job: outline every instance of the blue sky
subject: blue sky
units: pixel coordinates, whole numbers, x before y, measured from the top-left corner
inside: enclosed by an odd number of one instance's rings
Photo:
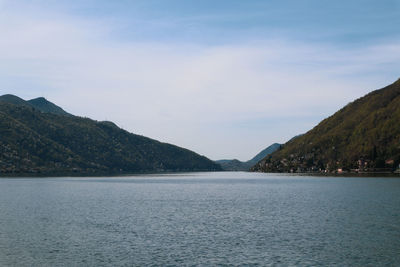
[[[333,42],[338,44],[357,45],[390,39],[399,36],[398,26],[400,22],[399,13],[399,1],[372,1],[368,0],[348,1],[308,0],[273,1],[257,0],[250,1],[228,0],[212,1],[206,0],[200,1],[176,0],[158,1],[148,0],[146,1],[88,1],[84,4],[80,1],[75,1],[69,11],[79,16],[115,20],[121,24],[116,27],[116,37],[125,38],[129,40],[182,41],[210,44],[279,38],[299,39],[304,41],[327,42]]]
[[[43,96],[63,107],[69,112],[99,120],[111,120],[129,131],[188,148],[214,159],[228,158],[249,159],[267,146],[275,142],[284,142],[297,134],[306,132],[321,120],[356,98],[390,83],[400,77],[400,1],[326,1],[322,0],[260,1],[207,1],[172,0],[120,1],[59,1],[41,0],[23,1],[0,0],[0,92],[16,94],[26,99]]]

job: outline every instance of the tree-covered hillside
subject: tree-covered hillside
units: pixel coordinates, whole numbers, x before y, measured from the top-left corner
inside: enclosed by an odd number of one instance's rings
[[[353,171],[357,172],[372,171],[393,171],[398,167],[400,160],[400,79],[398,81],[382,89],[374,91],[359,99],[347,105],[332,116],[324,120],[314,128],[305,134],[283,145],[281,149],[265,158],[253,167],[252,171],[275,172],[300,172],[311,171],[330,172]]]
[[[263,150],[251,159],[247,161],[243,162],[236,159],[228,160],[217,160],[216,163],[220,164],[223,170],[228,171],[247,171],[259,161],[266,156],[276,151],[280,146],[280,144],[276,143],[274,143]]]
[[[65,111],[60,107],[54,104],[46,99],[42,97],[40,97],[26,101],[14,95],[8,94],[0,96],[0,103],[6,103],[23,106],[30,107],[32,107],[44,113],[50,113],[60,115],[64,115],[69,116],[70,114]]]
[[[44,112],[32,106],[21,103],[13,104],[6,101],[0,101],[0,175],[37,173],[51,175],[77,174],[81,175],[116,174],[140,172],[177,171],[199,171],[220,170],[220,166],[205,157],[188,150],[170,144],[162,143],[146,137],[133,134],[119,128],[111,122],[99,122],[86,118],[69,115],[67,116]]]

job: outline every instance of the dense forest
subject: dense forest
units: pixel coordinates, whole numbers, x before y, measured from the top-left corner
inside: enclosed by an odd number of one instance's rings
[[[272,172],[379,172],[391,172],[398,168],[400,160],[400,79],[394,83],[382,89],[374,91],[361,98],[347,105],[330,117],[324,120],[307,133],[283,145],[279,150],[263,159],[252,168],[253,171]]]
[[[0,98],[0,175],[11,175],[33,174],[50,175],[101,175],[143,172],[188,171],[200,171],[221,170],[220,166],[212,161],[189,150],[138,135],[130,133],[118,127],[112,122],[100,122],[90,119],[71,115],[42,97],[31,101],[25,101],[15,96],[5,95]]]

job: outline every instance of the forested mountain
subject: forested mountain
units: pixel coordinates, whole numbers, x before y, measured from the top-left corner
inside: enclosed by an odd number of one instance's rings
[[[278,149],[279,149],[280,145],[281,144],[274,143],[263,150],[250,160],[243,162],[236,159],[230,160],[217,160],[216,162],[221,165],[222,169],[228,171],[247,171],[255,164],[266,156],[272,153]]]
[[[246,162],[239,161],[238,159],[226,159],[222,160],[216,160],[215,162],[221,166],[224,171],[248,171],[253,165]]]
[[[28,101],[27,102],[34,107],[42,112],[47,113],[51,113],[61,115],[72,115],[65,111],[60,107],[56,105],[42,97],[37,97],[39,98],[32,99]]]
[[[350,103],[330,117],[324,120],[307,133],[283,145],[281,149],[266,157],[251,169],[254,171],[271,172],[306,172],[310,171],[321,172],[340,172],[347,171],[360,172],[393,171],[398,167],[400,160],[400,79],[394,83],[382,89],[374,91]]]
[[[61,115],[72,115],[65,111],[60,107],[56,105],[42,97],[40,97],[26,101],[14,95],[8,94],[0,96],[0,103],[6,103],[24,106],[31,107],[32,107],[44,113],[51,113]]]
[[[281,144],[275,143],[266,148],[260,152],[250,160],[247,162],[251,164],[252,167],[254,165],[268,155],[276,151],[280,148]]]
[[[142,136],[133,134],[121,129],[111,122],[100,122],[85,118],[70,115],[55,105],[42,98],[26,101],[12,95],[0,96],[0,172],[1,176],[14,175],[33,174],[37,173],[45,175],[84,175],[119,174],[141,172],[181,171],[198,171],[221,170],[220,166],[212,161],[191,151],[169,144],[164,143]]]

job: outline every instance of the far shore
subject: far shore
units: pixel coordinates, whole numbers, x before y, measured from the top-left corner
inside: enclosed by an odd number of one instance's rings
[[[124,177],[146,175],[171,175],[176,174],[176,175],[188,173],[187,174],[210,172],[219,172],[217,173],[225,172],[229,173],[230,172],[258,173],[262,174],[263,173],[272,175],[273,174],[279,176],[304,176],[327,177],[367,177],[387,177],[400,178],[400,172],[344,172],[340,173],[310,172],[293,173],[289,172],[262,172],[240,171],[225,171],[203,170],[184,170],[180,171],[148,171],[136,172],[114,173],[90,173],[70,172],[48,173],[0,173],[0,179],[3,178],[54,178],[73,177],[77,178],[82,177],[82,178],[99,177]]]

